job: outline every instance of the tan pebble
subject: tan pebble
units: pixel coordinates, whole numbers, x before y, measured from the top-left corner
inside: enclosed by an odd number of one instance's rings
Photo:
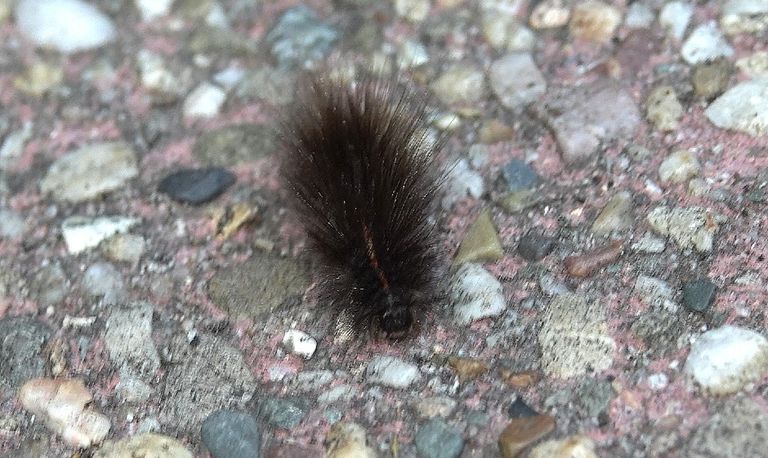
[[[592,274],[601,268],[611,264],[617,260],[621,255],[623,251],[623,242],[616,240],[605,246],[584,254],[580,255],[571,256],[565,259],[565,267],[568,274],[577,277],[586,277]]]
[[[598,1],[586,1],[582,2],[578,2],[573,11],[570,22],[570,31],[572,36],[586,40],[603,43],[607,42],[612,38],[615,31],[621,21],[621,14],[618,9],[608,4]]]
[[[570,6],[563,0],[544,0],[536,5],[531,14],[529,20],[530,25],[536,29],[543,29],[554,28],[563,26],[567,23],[570,16]]]
[[[542,443],[532,449],[528,458],[597,458],[594,441],[583,435],[575,435],[559,440],[550,440]]]
[[[450,356],[447,363],[453,368],[459,378],[459,380],[463,382],[475,379],[482,375],[488,371],[488,365],[484,361],[472,358]]]
[[[178,441],[175,439],[164,435],[153,433],[144,433],[115,442],[111,441],[105,443],[92,457],[97,458],[192,458],[193,454]]]
[[[535,415],[537,416],[514,419],[504,429],[499,438],[499,446],[501,454],[503,458],[515,458],[530,445],[544,437],[553,430],[555,425],[554,418],[548,415]]]
[[[51,379],[37,378],[29,381],[22,386],[19,392],[19,398],[24,408],[42,417],[45,421],[48,427],[61,436],[63,440],[71,445],[84,448],[100,442],[105,438],[110,428],[110,423],[107,417],[95,411],[84,408],[91,401],[92,397],[80,379]]]
[[[374,458],[377,456],[374,450],[367,445],[366,433],[363,427],[355,423],[349,422],[339,422],[332,426],[325,439],[327,458]]]
[[[487,262],[495,261],[503,257],[503,249],[497,233],[492,221],[490,210],[484,209],[469,229],[461,244],[454,260],[454,265],[457,265],[468,262],[476,262],[480,261]]]
[[[519,389],[524,389],[538,382],[541,378],[541,374],[535,371],[513,372],[507,369],[501,369],[500,372],[501,378],[508,384],[514,388]]]

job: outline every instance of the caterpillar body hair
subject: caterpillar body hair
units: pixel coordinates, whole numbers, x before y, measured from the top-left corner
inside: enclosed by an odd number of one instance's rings
[[[355,333],[369,332],[391,338],[406,337],[435,299],[437,251],[436,234],[431,215],[443,175],[435,159],[439,143],[428,136],[426,128],[426,103],[424,98],[388,79],[369,79],[355,83],[328,77],[311,77],[304,86],[282,130],[284,153],[282,175],[294,198],[295,207],[308,235],[311,249],[318,258],[320,266],[319,290],[321,303],[331,306],[339,319],[346,319]]]

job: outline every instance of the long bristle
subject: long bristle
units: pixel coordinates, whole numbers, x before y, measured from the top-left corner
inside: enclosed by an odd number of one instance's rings
[[[391,336],[404,334],[433,296],[436,258],[434,232],[430,217],[441,174],[435,162],[435,142],[426,137],[424,101],[413,93],[389,81],[364,81],[356,84],[334,79],[313,79],[305,87],[283,131],[285,151],[283,174],[296,199],[296,206],[314,249],[322,264],[321,297],[338,312],[350,318],[357,332],[374,328]]]

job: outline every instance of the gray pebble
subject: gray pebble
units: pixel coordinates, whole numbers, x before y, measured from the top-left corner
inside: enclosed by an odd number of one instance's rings
[[[255,419],[248,413],[219,410],[209,415],[202,424],[201,433],[202,440],[214,458],[221,458],[260,457],[261,435]]]

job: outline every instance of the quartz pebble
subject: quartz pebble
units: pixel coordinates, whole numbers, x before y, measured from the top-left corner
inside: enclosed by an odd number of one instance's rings
[[[226,92],[218,86],[210,83],[204,82],[190,92],[184,102],[183,107],[183,113],[185,117],[189,119],[196,118],[211,118],[218,115],[226,99]]]
[[[115,29],[110,19],[91,4],[80,0],[20,0],[15,9],[16,23],[20,31],[37,46],[45,48],[51,48],[66,54],[89,50],[100,47],[112,41],[115,37]]]
[[[448,210],[452,207],[454,203],[468,195],[478,200],[485,191],[485,187],[483,177],[477,172],[471,169],[468,161],[462,158],[455,163],[446,179],[445,194],[441,202],[442,209]]]
[[[659,23],[663,28],[667,30],[669,35],[678,40],[682,39],[693,14],[693,7],[689,2],[675,1],[664,3],[659,14]]]
[[[170,11],[173,4],[173,0],[133,0],[142,17],[142,20],[146,21],[150,21],[163,16],[167,15]]]
[[[633,206],[631,193],[624,191],[618,193],[610,198],[596,218],[590,230],[597,235],[605,235],[615,231],[621,231],[630,228],[632,224],[632,210]]]
[[[478,102],[484,95],[486,91],[484,74],[472,65],[466,64],[455,64],[449,68],[434,81],[431,85],[432,90],[440,101],[447,105],[460,104],[473,104]]]
[[[716,127],[740,131],[756,137],[768,134],[768,78],[763,78],[741,82],[728,90],[714,101],[704,112],[707,117]]]
[[[714,395],[725,395],[737,392],[744,388],[747,384],[759,380],[768,370],[768,340],[762,335],[754,331],[736,326],[727,325],[720,328],[708,331],[700,336],[693,344],[689,355],[686,361],[684,371],[692,376],[695,381],[707,392]]]
[[[308,334],[302,331],[293,329],[285,332],[282,343],[286,350],[299,356],[307,360],[312,358],[317,347],[317,341]]]
[[[104,240],[115,234],[126,232],[141,221],[136,218],[117,216],[90,217],[78,216],[74,216],[66,219],[62,222],[62,234],[68,250],[69,254],[78,254],[90,248],[96,247]]]
[[[570,4],[564,0],[544,0],[536,4],[531,14],[529,20],[531,26],[536,29],[544,29],[560,27],[567,24],[571,13],[570,8]]]
[[[132,264],[138,263],[142,256],[146,246],[146,242],[143,236],[131,234],[116,234],[108,239],[102,246],[103,251],[106,257],[111,260],[121,262],[128,262]]]
[[[104,415],[85,407],[92,401],[92,397],[81,379],[54,379],[38,378],[29,381],[23,385],[19,391],[19,399],[24,408],[43,418],[49,428],[62,437],[65,442],[76,447],[86,448],[101,441],[106,437],[111,425],[109,419]]]
[[[400,389],[406,388],[421,378],[419,370],[417,366],[394,357],[388,356],[377,356],[369,362],[366,370],[367,382]]]
[[[733,65],[726,59],[718,59],[702,63],[695,66],[691,73],[691,83],[697,96],[710,100],[722,94],[726,89],[733,70]]]
[[[471,263],[464,263],[452,277],[450,292],[456,323],[467,325],[476,320],[500,315],[504,310],[506,305],[501,284],[497,279],[480,265]]]
[[[690,64],[697,64],[723,57],[730,57],[734,54],[734,50],[727,42],[714,21],[710,21],[696,28],[685,41],[681,49],[681,54],[684,60]]]
[[[417,414],[422,418],[427,419],[438,417],[448,417],[453,413],[457,406],[457,402],[451,398],[445,397],[430,397],[426,398],[419,398],[414,401],[412,405]]]
[[[768,3],[764,0],[731,0],[724,2],[722,6],[720,24],[723,30],[729,35],[735,35],[741,33],[757,33],[768,29]]]
[[[641,2],[633,2],[628,7],[624,22],[626,27],[634,29],[647,28],[651,26],[656,16],[649,6]]]

